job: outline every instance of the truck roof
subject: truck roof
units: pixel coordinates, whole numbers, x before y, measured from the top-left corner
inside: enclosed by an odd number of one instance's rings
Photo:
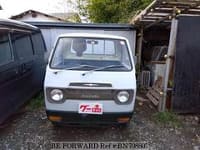
[[[29,23],[40,28],[53,28],[51,27],[56,28],[54,27],[59,28],[70,28],[87,29],[96,29],[111,30],[109,29],[116,30],[126,30],[124,31],[136,30],[136,27],[133,25],[129,24],[125,24],[109,23],[74,23],[58,22],[26,22]]]
[[[80,33],[68,33],[59,35],[58,38],[63,37],[84,37],[99,38],[103,38],[118,39],[127,40],[125,37],[112,35],[108,34],[96,33],[82,33],[78,32]]]
[[[14,29],[29,30],[39,30],[39,28],[35,26],[22,22],[10,19],[4,19],[0,18],[0,27],[10,29]]]

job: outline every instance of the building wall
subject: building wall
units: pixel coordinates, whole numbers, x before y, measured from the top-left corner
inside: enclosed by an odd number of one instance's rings
[[[92,29],[88,30],[84,29],[76,29],[70,28],[72,29],[58,28],[42,28],[41,30],[43,34],[47,47],[48,50],[51,50],[54,46],[55,42],[57,38],[60,34],[69,33],[95,33],[108,34],[121,36],[125,37],[129,40],[131,48],[132,48],[133,52],[134,55],[135,53],[135,37],[136,32],[134,30],[132,31],[123,31],[117,30],[119,31],[105,30],[100,30],[102,29],[96,30]]]
[[[28,14],[26,15],[21,18],[18,18],[14,20],[23,21],[38,22],[62,22],[56,19],[44,16],[44,15],[39,14],[38,13],[36,17],[33,17],[32,14]]]
[[[93,29],[84,29],[66,28],[51,28],[47,27],[49,28],[41,28],[42,34],[43,34],[47,49],[47,52],[45,57],[47,60],[50,53],[50,52],[53,48],[55,45],[56,40],[57,38],[60,34],[69,33],[95,33],[108,34],[122,36],[128,39],[130,44],[131,50],[132,48],[132,52],[134,59],[136,65],[136,62],[135,51],[135,47],[136,31],[134,30],[129,31],[117,30],[113,31],[113,30]]]

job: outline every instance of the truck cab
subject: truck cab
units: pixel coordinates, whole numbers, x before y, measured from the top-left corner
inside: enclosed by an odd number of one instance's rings
[[[47,66],[44,87],[46,111],[49,120],[55,124],[69,124],[71,125],[76,124],[127,124],[130,120],[133,114],[136,94],[136,86],[135,69],[132,51],[128,40],[124,37],[111,35],[90,33],[92,34],[84,33],[71,33],[60,35],[57,39],[55,45],[50,55],[49,62]]]

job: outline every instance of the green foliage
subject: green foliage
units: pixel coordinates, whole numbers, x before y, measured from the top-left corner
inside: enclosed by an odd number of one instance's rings
[[[27,106],[27,109],[30,110],[34,110],[40,108],[44,106],[44,97],[42,93],[41,93],[36,96],[37,97],[32,98]]]
[[[179,119],[178,119],[176,114],[172,112],[167,111],[165,112],[158,112],[154,114],[153,115],[153,119],[158,123],[165,125],[169,125],[173,127],[180,127],[181,125],[181,123]]]
[[[84,12],[87,12],[91,21],[97,23],[125,23],[129,22],[131,18],[135,15],[136,12],[145,8],[153,0],[88,0],[88,3],[85,8],[87,10]]]
[[[76,15],[73,15],[65,20],[73,22],[77,23],[81,23],[81,19],[78,14],[74,14]]]
[[[76,6],[78,10],[79,14],[79,15],[83,16],[87,16],[87,7],[86,9],[87,1],[89,0],[77,0],[77,2]]]
[[[169,80],[168,85],[168,87],[172,88],[174,84],[174,81],[173,80]]]

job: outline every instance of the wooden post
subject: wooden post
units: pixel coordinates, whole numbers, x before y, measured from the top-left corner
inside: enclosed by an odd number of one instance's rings
[[[141,71],[141,63],[142,49],[143,35],[143,28],[141,28],[139,33],[139,37],[137,41],[137,57],[138,55],[137,59],[137,63],[139,67],[138,73],[139,72]]]
[[[163,84],[163,96],[160,102],[159,103],[158,110],[161,111],[165,111],[166,109],[166,103],[168,87],[168,83],[169,79],[170,71],[172,67],[173,63],[172,64],[173,60],[172,59],[174,58],[176,42],[176,39],[178,27],[178,20],[174,17],[172,20],[171,26],[170,37],[168,49],[168,52],[166,58],[166,66],[164,79]]]

